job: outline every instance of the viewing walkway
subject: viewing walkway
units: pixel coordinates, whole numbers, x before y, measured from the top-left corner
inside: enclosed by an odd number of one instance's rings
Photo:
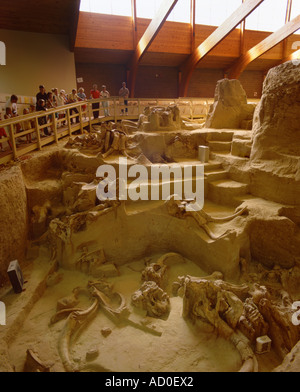
[[[36,150],[42,150],[43,147],[52,143],[57,143],[60,139],[71,136],[76,133],[84,134],[84,130],[91,132],[94,125],[109,121],[117,122],[123,119],[137,121],[147,106],[167,106],[173,104],[177,104],[180,110],[181,116],[190,119],[205,119],[208,112],[210,103],[208,99],[194,98],[162,99],[151,99],[147,98],[135,99],[128,99],[128,103],[127,107],[119,98],[112,98],[108,99],[98,99],[78,102],[74,104],[69,104],[58,108],[40,112],[34,112],[30,114],[14,117],[0,122],[0,127],[5,129],[7,136],[0,139],[0,149],[2,143],[2,151],[0,150],[0,165],[5,164],[13,160],[20,159],[27,154]],[[45,135],[45,127],[51,135]],[[46,116],[47,122],[43,124],[43,120]],[[94,107],[99,104],[99,109]],[[99,117],[95,114],[98,110]]]

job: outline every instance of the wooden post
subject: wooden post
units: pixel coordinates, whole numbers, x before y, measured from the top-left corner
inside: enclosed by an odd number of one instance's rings
[[[292,1],[293,0],[287,0],[287,5],[286,12],[285,23],[286,25],[289,21],[290,22],[291,17]],[[282,59],[284,59],[287,55],[287,40],[286,38],[283,42],[282,49]]]
[[[195,24],[196,6],[196,0],[190,0],[190,16],[191,34],[191,51],[192,53],[195,48],[195,30],[196,22]]]
[[[72,134],[71,123],[70,114],[70,110],[68,107],[67,112],[67,118],[68,128],[69,136],[73,135]]]
[[[40,150],[42,149],[41,142],[40,131],[39,126],[38,119],[39,118],[35,117],[35,121],[36,129],[37,139],[38,149]]]
[[[79,108],[79,113],[80,129],[80,133],[83,134],[84,132],[83,128],[82,115],[82,105],[80,105]]]
[[[87,113],[88,111],[89,119],[89,132],[92,132],[92,117],[93,113],[92,108],[92,103],[90,102],[88,102]]]
[[[53,130],[55,139],[55,143],[58,144],[58,140],[57,127],[57,122],[56,113],[57,112],[53,113]]]
[[[10,137],[12,146],[13,158],[16,159],[17,157],[17,151],[15,138],[14,131],[14,124],[10,124]]]
[[[140,100],[138,97],[138,118],[141,113],[140,112]]]
[[[116,99],[114,96],[114,121],[116,124],[117,120],[117,110]]]

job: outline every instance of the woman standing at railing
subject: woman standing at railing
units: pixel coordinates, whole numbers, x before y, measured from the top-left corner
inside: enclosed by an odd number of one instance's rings
[[[79,100],[79,98],[77,94],[77,90],[76,89],[72,89],[72,91],[69,95],[68,103],[72,104],[78,102]],[[76,123],[79,123],[79,113],[77,108],[75,107],[70,109],[70,115],[74,114],[72,113],[78,114],[78,116],[76,116]]]
[[[87,99],[86,94],[84,92],[84,88],[82,87],[81,86],[78,90],[78,91],[77,95],[80,101],[86,101]],[[83,105],[82,107],[82,111],[86,119],[86,111],[87,105]]]
[[[68,102],[68,98],[67,98],[65,90],[61,89],[59,94],[58,97],[58,107],[61,106],[66,105]],[[59,117],[60,119],[65,118],[65,111],[63,111],[59,113]],[[65,121],[62,121],[62,125],[64,126],[65,125]]]
[[[36,110],[39,111],[47,111],[46,104],[45,100],[43,99],[39,99],[39,102],[38,100],[37,105]],[[38,118],[38,122],[40,126],[47,124],[47,117],[45,116]],[[45,127],[44,129],[43,127],[44,135],[46,136],[50,136],[50,134],[47,127]]]
[[[96,83],[95,85],[94,83],[93,88],[90,92],[90,99],[99,99],[100,97],[100,90],[99,92],[98,87]],[[95,102],[97,103],[92,103],[93,115],[94,119],[98,119],[99,116],[99,102]],[[98,110],[94,110],[94,109],[98,109]]]
[[[57,108],[58,106],[58,88],[52,88],[51,90],[53,98],[53,99],[52,103],[54,108]],[[56,111],[55,116],[58,120],[59,116],[59,115]]]

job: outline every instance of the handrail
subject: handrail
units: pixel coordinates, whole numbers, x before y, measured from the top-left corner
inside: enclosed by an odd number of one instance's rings
[[[139,116],[143,113],[145,106],[151,106],[177,104],[180,110],[184,116],[192,119],[197,118],[205,118],[208,112],[209,104],[207,99],[199,98],[127,98],[128,104],[125,106],[123,98],[117,97],[110,97],[106,98],[92,99],[64,105],[45,111],[37,111],[25,115],[21,115],[0,121],[0,128],[5,128],[8,132],[9,136],[6,138],[0,138],[0,145],[8,141],[10,149],[4,152],[0,152],[0,165],[19,158],[35,150],[41,150],[43,146],[47,145],[54,142],[57,144],[59,140],[76,132],[84,133],[84,128],[88,128],[91,133],[93,124],[108,121],[116,121],[124,119],[121,112],[126,108],[127,118],[131,120],[138,120]],[[25,136],[27,139],[27,144],[18,144],[18,139]],[[51,130],[51,135],[44,135],[46,128]],[[201,106],[201,113],[196,113],[197,105]],[[102,113],[107,114],[104,110],[109,110],[109,115],[102,115]],[[101,113],[100,117],[95,116],[95,112]],[[103,104],[108,101],[108,105]],[[98,107],[94,106],[98,103]]]

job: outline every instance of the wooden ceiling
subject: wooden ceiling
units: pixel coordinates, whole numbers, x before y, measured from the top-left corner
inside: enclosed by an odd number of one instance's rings
[[[95,63],[128,64],[134,52],[134,37],[132,19],[127,17],[80,12],[75,47],[75,58],[77,63]],[[157,66],[180,67],[186,60],[192,51],[191,28],[189,24],[166,21],[157,36],[140,61],[140,65],[147,66]],[[197,64],[197,68],[213,68],[228,69],[241,54],[241,29],[235,29],[214,49],[203,59]],[[283,43],[279,44],[248,65],[247,70],[264,71],[279,63],[283,57],[284,50]],[[244,51],[249,50],[271,34],[266,32],[246,30],[244,36]],[[217,27],[201,25],[195,25],[195,46],[199,45],[214,32]],[[151,21],[145,19],[137,18],[137,39],[140,40]],[[295,34],[287,40],[285,57],[290,54],[293,41],[300,41],[300,36]]]
[[[4,0],[0,0],[0,26],[2,29],[26,31],[27,32],[49,33],[56,34],[69,34],[73,27],[73,17],[79,7],[79,3],[75,0],[14,0],[10,1]]]
[[[70,49],[74,49],[76,62],[85,63],[128,64],[135,50],[136,43],[141,39],[151,20],[139,18],[135,20],[135,32],[132,17],[127,17],[79,12],[80,0],[16,0],[10,1],[0,0],[0,27],[4,29],[53,34],[65,34],[70,36]],[[150,66],[158,66],[179,67],[186,61],[192,50],[203,42],[213,33],[216,28],[211,26],[194,25],[194,37],[192,38],[192,28],[190,24],[166,21],[152,43],[141,59],[139,65]],[[241,30],[235,29],[208,55],[197,64],[197,68],[212,68],[227,69],[241,54]],[[281,43],[249,64],[246,70],[256,70],[265,71],[279,62],[290,54],[292,45],[295,40],[300,42],[300,36],[293,34],[285,43]],[[265,39],[271,33],[245,30],[243,40],[244,50],[247,51]]]

